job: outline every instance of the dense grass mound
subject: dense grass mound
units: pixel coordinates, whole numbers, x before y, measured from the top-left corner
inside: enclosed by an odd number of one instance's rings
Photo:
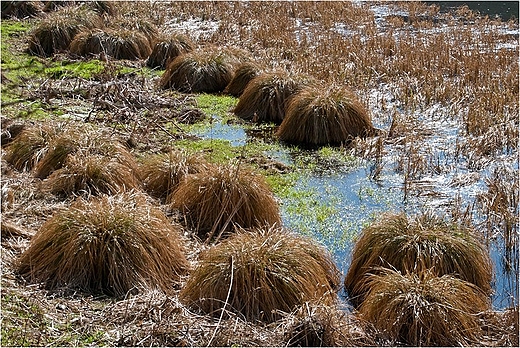
[[[183,54],[174,59],[168,66],[161,78],[160,83],[161,88],[166,89],[172,88],[185,93],[217,93],[223,91],[234,76],[234,72],[239,60],[236,55],[232,51],[222,48],[210,47],[196,50]]]
[[[288,98],[295,94],[307,83],[306,79],[292,77],[288,74],[284,72],[273,72],[271,73],[265,73],[261,74],[249,82],[242,94],[234,110],[234,112],[238,117],[255,122],[272,122],[278,124],[282,122],[285,116],[286,106]]]
[[[261,72],[260,66],[252,62],[247,62],[240,65],[237,69],[232,79],[226,87],[223,92],[236,97],[240,97],[244,91],[250,81],[257,77]]]
[[[188,269],[188,263],[183,253],[180,240],[180,228],[172,225],[161,211],[147,203],[144,195],[136,193],[126,193],[121,195],[100,197],[87,201],[80,198],[69,208],[57,213],[44,223],[38,232],[33,238],[29,247],[21,256],[18,262],[18,273],[31,282],[42,282],[46,288],[53,289],[65,287],[96,294],[100,293],[118,297],[146,288],[150,289],[159,288],[166,292],[171,292],[174,285]]]
[[[364,229],[359,239],[354,246],[351,265],[347,273],[344,284],[351,301],[355,306],[359,306],[364,300],[367,290],[365,285],[367,274],[377,272],[375,268],[382,267],[394,269],[403,273],[420,273],[430,269],[435,276],[451,275],[474,284],[487,294],[491,294],[492,263],[486,248],[476,237],[471,229],[458,226],[430,216],[425,215],[409,220],[404,214],[383,216],[379,221]]]
[[[246,320],[271,322],[280,318],[280,311],[288,312],[308,301],[320,301],[330,304],[334,303],[336,296],[336,288],[339,283],[339,273],[332,259],[325,249],[309,239],[289,233],[282,229],[271,227],[271,228],[242,231],[208,250],[202,255],[198,267],[192,272],[185,287],[181,290],[180,297],[184,303],[198,308],[206,313],[216,315],[222,309],[243,315]]]
[[[430,272],[403,275],[399,272],[387,270],[380,274],[370,276],[367,286],[368,293],[365,300],[359,309],[360,316],[371,323],[391,340],[394,344],[416,346],[468,346],[480,343],[482,333],[478,314],[490,309],[489,298],[475,285],[457,278],[450,275],[437,276]]]
[[[130,31],[137,32],[143,35],[147,38],[149,47],[153,47],[159,35],[159,31],[157,27],[150,21],[145,19],[141,19],[139,14],[132,14],[131,12],[124,15],[124,16],[113,19],[110,23],[110,27],[115,30],[125,29]]]
[[[286,115],[276,135],[283,141],[296,144],[317,145],[333,145],[347,142],[356,137],[365,137],[373,133],[373,126],[367,110],[357,99],[353,93],[341,87],[327,89],[320,86],[313,86],[304,89],[293,97],[287,107]]]
[[[252,228],[275,224],[281,222],[278,204],[264,178],[248,169],[233,165],[214,166],[206,171],[188,176],[173,193],[169,199],[173,208],[179,210],[183,213],[190,228],[194,230],[203,241],[218,239],[223,235],[233,231],[235,227]]]
[[[144,59],[150,55],[151,51],[148,39],[142,34],[135,30],[119,29],[96,29],[84,31],[75,36],[74,40],[70,43],[70,51],[75,54],[87,57],[101,53],[105,54],[116,59],[122,59],[135,60]]]
[[[122,145],[115,141],[113,142],[106,142],[82,149],[68,156],[62,168],[55,171],[43,182],[43,188],[52,193],[66,196],[80,194],[94,195],[105,194],[114,194],[126,191],[140,188],[141,182],[138,166],[132,154]]]
[[[82,7],[65,7],[59,11],[52,13],[38,24],[38,26],[31,32],[29,40],[29,53],[40,56],[48,57],[57,52],[67,50],[75,35],[85,30],[102,27],[103,23],[101,17],[95,12]]]
[[[143,186],[148,193],[155,197],[164,199],[171,195],[173,191],[177,188],[179,184],[187,175],[200,173],[210,170],[211,165],[200,156],[190,155],[182,151],[176,150],[147,157],[143,161],[141,167],[141,176],[143,180]]]
[[[153,47],[153,49],[146,63],[148,67],[153,68],[165,69],[171,61],[180,55],[194,50],[196,44],[191,39],[184,35],[180,34],[174,34],[172,35],[158,40]]]
[[[43,9],[42,3],[39,1],[1,1],[1,19],[15,18],[22,19],[28,17],[35,17],[42,13]]]
[[[29,171],[35,166],[42,157],[46,150],[51,139],[56,136],[59,128],[49,124],[43,124],[30,127],[23,126],[22,129],[5,148],[4,160],[16,169],[20,171]]]

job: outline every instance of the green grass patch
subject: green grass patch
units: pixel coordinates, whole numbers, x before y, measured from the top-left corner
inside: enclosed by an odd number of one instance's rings
[[[106,67],[103,61],[95,60],[72,62],[65,61],[57,62],[52,66],[44,69],[44,73],[48,76],[55,79],[66,78],[72,78],[77,77],[87,79],[92,79],[98,74],[102,73]]]
[[[231,113],[231,111],[235,106],[239,99],[231,96],[221,95],[203,94],[199,94],[195,96],[195,98],[197,107],[203,111],[206,115],[211,116],[215,115],[220,117],[224,122],[227,121]]]

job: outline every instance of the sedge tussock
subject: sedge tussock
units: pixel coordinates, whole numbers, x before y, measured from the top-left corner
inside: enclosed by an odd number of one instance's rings
[[[36,17],[42,13],[43,9],[41,1],[1,1],[1,19],[16,18],[21,19],[29,17]]]
[[[142,163],[140,172],[145,190],[153,196],[157,198],[166,198],[171,195],[173,191],[177,188],[180,182],[184,180],[187,175],[200,173],[208,170],[211,165],[199,156],[193,155],[189,155],[183,151],[177,150],[171,150],[170,152],[151,156],[145,158]]]
[[[119,29],[96,29],[84,31],[76,35],[70,45],[70,51],[75,54],[86,57],[102,53],[115,59],[123,59],[134,60],[145,59],[152,52],[147,38],[142,34],[135,30]]]
[[[295,94],[307,84],[308,84],[307,77],[294,77],[282,71],[276,72],[262,73],[249,82],[242,94],[234,110],[234,112],[238,117],[255,122],[272,122],[278,124],[282,122],[285,116],[285,111],[288,98]]]
[[[180,55],[171,62],[162,76],[160,82],[161,89],[174,89],[186,93],[215,93],[222,92],[231,80],[233,78],[234,72],[239,61],[235,54],[227,49],[214,47],[208,47],[199,49]]]
[[[271,322],[281,318],[281,312],[289,312],[308,301],[319,301],[331,305],[336,301],[336,292],[339,281],[339,272],[327,251],[310,239],[292,234],[280,227],[271,227],[262,229],[242,230],[228,239],[204,252],[196,269],[191,273],[186,285],[181,291],[180,296],[181,301],[206,313],[216,315],[223,309],[241,315],[247,320]]]
[[[342,87],[323,88],[322,86],[313,86],[304,89],[295,95],[288,104],[286,115],[276,135],[283,141],[297,144],[320,145],[331,145],[345,143],[356,137],[366,137],[374,132],[374,128],[367,110],[352,92]]]
[[[195,45],[190,38],[182,34],[173,34],[173,35],[159,39],[155,44],[151,53],[146,61],[146,65],[151,68],[165,69],[171,61],[180,55],[194,50]]]
[[[250,81],[257,77],[261,73],[261,69],[259,65],[255,63],[251,62],[247,62],[240,65],[237,69],[232,79],[226,87],[223,92],[223,93],[231,95],[236,97],[240,97]]]
[[[448,223],[442,220],[426,214],[412,219],[403,214],[393,215],[389,214],[384,216],[378,221],[363,230],[352,251],[352,262],[345,278],[344,285],[350,300],[357,307],[363,302],[367,290],[365,286],[366,276],[378,267],[390,268],[405,273],[419,273],[428,269],[438,276],[451,275],[474,284],[487,294],[491,294],[491,283],[493,275],[493,265],[486,247],[481,243],[472,229]]]
[[[82,31],[90,29],[102,27],[102,19],[93,11],[80,7],[67,7],[51,14],[39,23],[37,27],[31,32],[29,40],[29,52],[32,54],[47,57],[57,52],[67,50],[70,44],[76,35]]]
[[[180,210],[184,215],[188,225],[203,241],[217,240],[234,230],[236,226],[244,228],[251,228],[282,223],[278,204],[267,183],[263,177],[246,168],[242,168],[237,165],[223,165],[212,167],[198,174],[188,175],[168,199],[174,209]]]
[[[121,297],[130,292],[157,288],[168,293],[173,292],[174,286],[187,271],[188,263],[184,255],[180,237],[181,226],[170,224],[164,213],[147,202],[145,196],[136,192],[129,192],[113,196],[102,196],[94,198],[89,201],[79,198],[68,208],[56,213],[44,223],[33,238],[29,247],[20,257],[17,263],[18,273],[32,283],[42,283],[48,289],[66,288],[77,289],[90,293]]]
[[[393,270],[385,269],[377,275],[370,275],[366,284],[368,292],[365,300],[359,308],[359,316],[363,319],[369,321],[395,344],[401,344],[415,346],[465,346],[474,344],[480,340],[482,333],[478,315],[490,309],[489,297],[473,284],[447,274],[440,277],[431,272],[426,271],[418,274],[402,274]]]

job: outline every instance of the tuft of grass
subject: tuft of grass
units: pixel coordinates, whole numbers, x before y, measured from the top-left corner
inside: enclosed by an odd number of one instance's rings
[[[366,299],[359,308],[359,315],[362,319],[370,322],[388,338],[392,344],[416,346],[467,346],[481,342],[482,332],[479,322],[479,314],[489,310],[490,304],[489,297],[473,284],[447,274],[439,277],[433,272],[425,271],[418,274],[402,274],[397,271],[386,269],[379,274],[369,276]]]
[[[143,181],[143,185],[146,191],[155,197],[163,199],[171,195],[181,182],[190,174],[195,174],[210,170],[210,164],[199,156],[195,155],[188,155],[185,151],[173,150],[163,154],[158,154],[144,158],[141,167],[141,176]]]
[[[39,16],[42,13],[43,9],[42,5],[40,1],[3,1],[1,4],[1,18],[4,19],[12,18],[23,19],[28,17],[31,18]]]
[[[160,81],[161,88],[166,89],[172,88],[185,93],[198,93],[202,92],[209,93],[215,93],[222,92],[231,80],[233,76],[238,60],[232,51],[221,48],[212,47],[192,51],[181,55],[174,59],[168,66]]]
[[[262,73],[249,82],[242,94],[233,112],[239,117],[243,119],[255,122],[272,122],[279,125],[284,119],[288,98],[298,92],[308,82],[306,78],[294,77],[282,71],[268,73]]]
[[[352,92],[342,87],[323,88],[323,86],[312,86],[304,89],[295,95],[287,106],[286,115],[276,135],[283,141],[291,143],[309,145],[334,145],[346,143],[356,137],[365,137],[373,133],[374,129],[367,110],[355,96]]]
[[[129,192],[123,194],[97,197],[89,201],[79,198],[68,208],[55,214],[45,222],[31,241],[29,248],[22,254],[17,262],[18,273],[30,282],[42,283],[46,288],[53,289],[64,287],[71,289],[77,289],[90,293],[121,297],[130,292],[158,288],[167,293],[172,293],[174,285],[188,269],[188,263],[185,258],[180,239],[180,227],[170,223],[162,211],[147,203],[145,196],[136,192]]]
[[[201,239],[206,241],[217,240],[231,232],[237,227],[252,228],[281,223],[281,219],[278,204],[264,178],[251,170],[237,165],[220,165],[222,166],[209,167],[207,171],[187,176],[185,180],[181,183],[168,199],[172,207],[181,211],[185,216],[187,223]]]
[[[29,41],[29,53],[40,56],[47,57],[52,55],[58,52],[67,50],[75,35],[86,29],[98,28],[103,26],[102,19],[96,13],[87,9],[80,7],[65,7],[56,12],[49,15],[43,20],[31,31]]]
[[[352,262],[345,279],[344,284],[351,302],[356,306],[361,305],[365,298],[368,290],[366,286],[367,275],[376,271],[378,267],[391,268],[403,273],[419,274],[428,270],[437,276],[450,275],[473,284],[489,295],[491,291],[491,282],[493,274],[493,265],[486,247],[477,238],[475,233],[472,229],[448,223],[438,218],[425,214],[410,220],[405,214],[388,214],[383,216],[376,222],[365,228],[354,246],[352,253]]]
[[[197,267],[191,274],[186,285],[180,292],[181,301],[206,313],[216,315],[222,310],[240,314],[247,320],[272,322],[280,318],[282,312],[289,312],[308,301],[320,301],[327,304],[333,304],[336,300],[335,290],[339,283],[339,272],[327,251],[310,239],[292,234],[280,227],[271,227],[262,229],[244,230],[204,252]]]
[[[171,36],[158,39],[153,48],[151,53],[146,61],[146,65],[151,68],[165,69],[171,61],[172,61],[179,55],[192,51],[195,47],[195,43],[188,37],[182,34],[172,34]]]
[[[124,59],[133,60],[144,59],[148,57],[152,51],[148,40],[145,35],[137,31],[122,28],[116,29],[107,28],[102,30],[98,29],[83,31],[76,35],[70,45],[70,51],[75,54],[87,57],[101,53],[116,59]]]
[[[247,62],[240,65],[237,69],[233,77],[229,83],[224,90],[223,93],[231,95],[235,97],[240,97],[244,91],[250,81],[256,77],[261,74],[261,69],[259,65],[255,63],[251,62]]]

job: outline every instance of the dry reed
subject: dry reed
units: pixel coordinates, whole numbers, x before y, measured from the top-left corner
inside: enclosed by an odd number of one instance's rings
[[[197,267],[191,274],[180,294],[181,301],[199,309],[208,314],[217,315],[221,310],[239,314],[249,321],[262,321],[271,322],[280,318],[282,312],[290,312],[297,306],[309,301],[321,301],[327,304],[333,304],[336,299],[335,289],[339,283],[339,273],[329,254],[312,240],[291,234],[280,228],[272,227],[267,229],[244,230],[204,252]]]
[[[353,93],[342,87],[323,88],[323,86],[313,86],[304,89],[291,98],[286,111],[286,116],[280,126],[277,135],[282,141],[299,144],[318,145],[334,145],[346,143],[356,137],[365,137],[374,133],[374,128],[366,108],[357,99]]]
[[[491,294],[491,282],[493,274],[493,265],[486,247],[478,239],[472,229],[452,224],[428,215],[423,215],[410,220],[403,214],[396,215],[386,215],[382,217],[375,223],[365,228],[354,246],[352,253],[352,261],[344,282],[350,300],[356,307],[363,303],[367,290],[365,284],[368,274],[374,272],[377,267],[391,268],[404,273],[419,273],[430,269],[436,276],[451,275],[474,284],[487,294]]]
[[[101,293],[117,297],[121,297],[140,290],[158,288],[168,293],[173,291],[174,286],[187,271],[188,263],[183,253],[180,238],[180,227],[171,224],[163,213],[149,204],[141,193],[132,192],[114,196],[104,196],[87,201],[80,198],[68,208],[55,214],[43,224],[28,248],[19,258],[17,267],[19,274],[31,282],[42,282],[46,288],[53,289],[64,287],[96,294]]]
[[[489,298],[475,285],[447,274],[440,277],[427,271],[416,274],[402,274],[393,270],[386,269],[379,274],[369,276],[366,299],[359,309],[359,315],[365,320],[369,321],[389,339],[392,344],[418,346],[464,346],[473,345],[479,342],[482,336],[482,332],[479,322],[479,315],[490,308]]]
[[[264,178],[250,170],[236,165],[223,165],[212,167],[198,174],[188,175],[168,199],[174,209],[178,209],[184,214],[188,225],[203,241],[217,240],[231,232],[237,227],[248,228],[259,227],[282,223],[277,202]]]

